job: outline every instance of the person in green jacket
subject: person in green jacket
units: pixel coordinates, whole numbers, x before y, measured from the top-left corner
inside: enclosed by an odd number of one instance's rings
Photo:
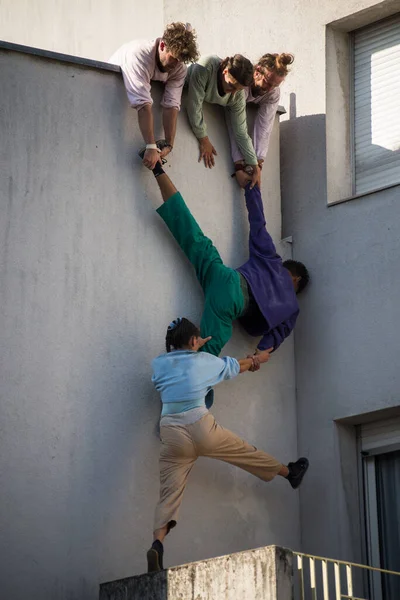
[[[247,127],[245,94],[243,90],[253,82],[253,65],[248,59],[238,53],[233,56],[222,59],[216,55],[204,57],[197,63],[190,66],[187,73],[188,95],[187,108],[189,120],[193,131],[199,142],[199,148],[200,152],[199,161],[203,160],[206,168],[212,168],[215,163],[216,150],[208,137],[203,111],[203,103],[206,102],[223,106],[237,144],[247,165],[251,165],[253,169],[251,187],[253,187],[259,179],[260,171],[256,154]]]

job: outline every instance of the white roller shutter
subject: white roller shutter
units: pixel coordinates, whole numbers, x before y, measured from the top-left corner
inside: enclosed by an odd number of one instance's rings
[[[355,194],[363,193],[388,185],[400,183],[400,13],[396,16],[374,24],[354,32],[354,154],[355,176]]]
[[[393,417],[393,418],[367,423],[360,426],[360,434],[361,450],[364,452],[369,452],[373,453],[380,450],[391,449],[400,444],[400,417]]]

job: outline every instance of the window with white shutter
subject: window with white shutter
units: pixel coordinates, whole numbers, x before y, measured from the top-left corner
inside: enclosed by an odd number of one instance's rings
[[[366,531],[366,540],[368,563],[373,566],[394,571],[400,571],[400,506],[399,502],[400,488],[400,416],[364,424],[358,427],[358,432],[363,465],[365,521]],[[374,600],[398,600],[400,596],[400,577],[371,572],[370,576],[370,596]]]
[[[391,185],[400,183],[400,13],[392,17],[353,32],[354,118],[353,158],[354,166],[354,194],[361,194]]]

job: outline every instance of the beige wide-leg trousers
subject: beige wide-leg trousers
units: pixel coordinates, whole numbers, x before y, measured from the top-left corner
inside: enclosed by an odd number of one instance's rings
[[[176,425],[161,426],[160,477],[160,499],[156,508],[155,517],[154,531],[165,526],[171,528],[176,525],[177,518],[189,474],[199,456],[209,457],[227,462],[247,471],[266,482],[272,480],[281,469],[283,465],[273,457],[249,444],[237,435],[217,424],[212,414],[208,414],[192,424],[175,426]]]

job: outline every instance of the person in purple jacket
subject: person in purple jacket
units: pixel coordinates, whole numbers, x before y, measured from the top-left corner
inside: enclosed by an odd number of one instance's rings
[[[251,179],[243,170],[238,176],[239,185],[244,188],[250,228],[249,243],[249,260],[236,270],[224,265],[218,252],[210,239],[204,235],[179,193],[158,162],[153,170],[164,202],[157,210],[179,245],[193,266],[204,293],[205,300],[200,329],[202,337],[213,336],[201,349],[217,357],[232,335],[232,322],[237,319],[249,335],[261,337],[254,354],[266,350],[274,352],[294,328],[299,311],[296,295],[304,289],[309,280],[308,271],[302,263],[291,260],[283,262],[277,253],[271,235],[267,232],[260,189],[257,185],[251,188]],[[207,409],[213,403],[210,396],[207,401]]]

